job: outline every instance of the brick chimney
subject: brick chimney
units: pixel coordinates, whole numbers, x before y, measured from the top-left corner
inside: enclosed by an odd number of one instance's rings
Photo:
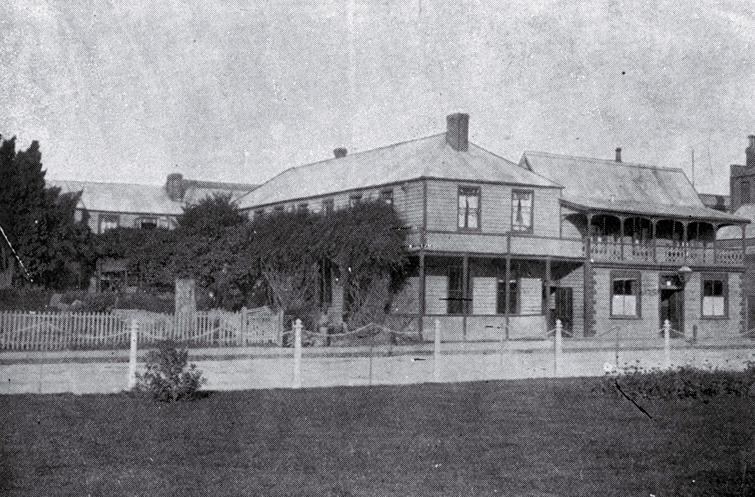
[[[455,113],[447,116],[447,123],[446,142],[455,150],[464,152],[468,151],[468,133],[469,115],[462,113]]]
[[[615,161],[619,163],[622,162],[621,151],[622,151],[621,147],[617,147],[615,150]]]
[[[172,173],[167,176],[166,186],[165,187],[169,198],[173,201],[182,201],[184,194],[183,178],[182,174],[178,173]]]
[[[746,166],[749,170],[749,168],[755,168],[755,135],[749,135],[748,140],[749,138],[749,145],[746,149]]]
[[[333,150],[335,158],[342,158],[346,156],[347,154],[347,149],[345,148],[337,148]]]

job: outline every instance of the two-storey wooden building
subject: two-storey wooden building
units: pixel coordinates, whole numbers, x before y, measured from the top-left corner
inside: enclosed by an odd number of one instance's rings
[[[471,340],[542,337],[558,318],[574,336],[588,337],[618,325],[637,335],[656,336],[663,319],[669,319],[676,330],[686,334],[694,322],[700,335],[735,334],[741,329],[741,294],[742,250],[717,247],[714,232],[723,225],[744,225],[747,220],[705,207],[683,172],[624,163],[526,152],[518,165],[468,142],[468,115],[449,115],[447,133],[351,155],[338,148],[334,159],[287,170],[240,199],[241,207],[256,215],[276,209],[307,209],[315,211],[343,208],[367,198],[390,202],[405,221],[416,271],[394,303],[393,313],[416,316],[415,325],[429,337],[435,320],[440,320],[446,337]],[[333,306],[341,307],[343,299],[334,285]]]

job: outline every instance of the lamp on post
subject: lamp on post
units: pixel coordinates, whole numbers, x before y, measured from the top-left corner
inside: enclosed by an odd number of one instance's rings
[[[681,286],[683,286],[690,280],[692,272],[691,268],[687,266],[682,266],[677,271],[679,279]]]

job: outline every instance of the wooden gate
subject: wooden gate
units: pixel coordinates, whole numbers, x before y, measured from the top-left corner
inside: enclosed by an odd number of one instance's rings
[[[273,343],[282,346],[283,320],[283,311],[277,313],[266,307],[252,309],[243,309],[241,319],[241,333],[242,341],[241,345],[245,346],[255,344]]]

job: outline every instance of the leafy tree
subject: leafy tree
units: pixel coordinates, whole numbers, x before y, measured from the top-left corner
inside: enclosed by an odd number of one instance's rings
[[[348,307],[347,324],[354,326],[382,320],[390,305],[392,297],[405,282],[408,259],[405,248],[406,230],[402,229],[403,223],[392,207],[383,203],[365,202],[351,208],[338,210],[329,215],[300,212],[278,212],[253,220],[251,249],[259,263],[260,272],[276,305],[288,311],[297,311],[304,315],[314,316],[318,310],[317,290],[322,264],[328,260],[344,288]]]
[[[178,244],[175,248],[174,266],[176,276],[195,278],[201,288],[205,289],[210,297],[212,306],[235,310],[246,304],[249,296],[254,292],[255,276],[253,272],[254,267],[250,258],[248,230],[248,217],[240,211],[230,194],[217,194],[207,197],[195,204],[185,207],[183,215],[179,219],[179,226],[176,232]]]
[[[45,172],[42,168],[41,155],[38,142],[34,141],[26,151],[16,152],[15,136],[9,140],[4,140],[0,146],[0,176],[3,180],[0,184],[0,222],[10,243],[28,273],[17,273],[15,257],[3,238],[2,260],[0,269],[5,272],[6,280],[11,279],[17,284],[24,280],[50,288],[64,288],[82,283],[81,267],[88,259],[89,230],[86,223],[75,222],[75,209],[79,198],[78,194],[61,194],[59,188],[45,188]]]

